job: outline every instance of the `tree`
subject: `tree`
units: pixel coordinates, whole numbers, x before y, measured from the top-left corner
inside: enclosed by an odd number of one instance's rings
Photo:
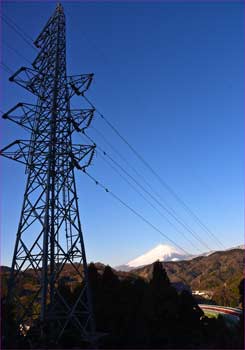
[[[239,332],[240,344],[242,348],[244,345],[244,287],[245,279],[243,278],[240,282],[239,287],[239,291],[240,297],[239,299],[242,306],[242,313],[240,317],[239,328]]]
[[[170,282],[165,270],[160,262],[156,261],[153,265],[152,277],[150,281],[148,290],[145,296],[145,310],[144,310],[146,322],[146,328],[148,329],[149,339],[149,346],[155,348],[163,346],[170,346],[172,341],[173,329],[175,324],[177,313],[177,293],[175,289],[171,286]]]
[[[150,283],[151,287],[156,288],[154,289],[162,288],[160,289],[167,288],[170,286],[170,282],[166,272],[165,269],[164,270],[162,264],[160,261],[156,261],[153,265],[153,269],[152,276]]]

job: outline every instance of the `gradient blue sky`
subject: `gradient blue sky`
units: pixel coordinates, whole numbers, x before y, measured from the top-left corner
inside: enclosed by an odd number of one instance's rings
[[[163,178],[219,238],[227,248],[243,243],[243,173],[244,105],[244,3],[232,2],[157,2],[127,3],[63,2],[67,20],[67,64],[68,74],[95,72],[95,78],[87,95]],[[165,239],[92,183],[84,174],[76,173],[80,208],[88,259],[116,265],[124,263],[152,248],[159,243],[168,243]],[[1,159],[2,175],[2,215],[2,264],[10,265],[25,184],[24,167],[7,159]],[[198,252],[141,198],[97,156],[89,171],[185,249],[192,253]],[[33,38],[37,36],[54,9],[56,2],[4,2],[2,6],[3,14],[11,18]],[[191,227],[198,232],[212,249],[219,249],[217,245],[185,212],[175,200],[99,118],[95,118],[93,123],[110,141],[138,170]],[[8,26],[2,22],[3,62],[15,71],[21,66],[29,64],[6,45],[10,45],[32,62],[36,53]],[[1,109],[7,110],[19,101],[34,102],[33,96],[9,81],[7,72],[2,71],[2,98]],[[1,147],[18,138],[27,138],[25,132],[7,121],[1,121]],[[106,150],[110,150],[92,129],[89,134]],[[204,247],[190,237],[196,246],[205,251]],[[73,105],[80,107],[77,99]],[[77,135],[74,141],[81,142]],[[114,158],[119,158],[111,152]]]

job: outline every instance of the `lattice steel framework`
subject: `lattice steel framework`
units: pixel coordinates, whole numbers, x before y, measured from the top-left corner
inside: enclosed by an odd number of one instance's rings
[[[74,168],[85,169],[91,163],[95,150],[95,145],[72,144],[72,132],[81,131],[88,127],[92,120],[94,109],[82,109],[78,110],[70,108],[70,101],[73,95],[83,95],[90,85],[94,74],[86,74],[75,76],[66,76],[66,48],[65,17],[63,7],[59,3],[55,11],[34,43],[40,50],[31,68],[21,67],[10,79],[38,97],[36,105],[24,103],[19,103],[5,114],[3,118],[10,120],[31,132],[30,140],[17,140],[1,150],[1,155],[24,164],[26,168],[27,180],[14,251],[8,295],[17,308],[19,326],[22,330],[28,326],[32,327],[36,320],[40,320],[42,333],[45,337],[45,326],[50,325],[48,332],[53,341],[58,341],[68,326],[77,329],[82,339],[90,342],[94,333],[94,325],[88,281],[88,275],[84,243],[78,207],[78,200],[74,174]],[[74,275],[79,276],[82,287],[73,302],[67,300],[60,284],[68,265],[70,278]],[[36,287],[32,294],[23,301],[19,289],[23,276],[23,272],[28,271],[35,280]]]

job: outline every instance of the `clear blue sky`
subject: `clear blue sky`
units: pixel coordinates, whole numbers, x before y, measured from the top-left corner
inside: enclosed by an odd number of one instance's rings
[[[243,243],[243,186],[244,92],[244,4],[231,1],[230,3],[212,2],[101,3],[75,2],[63,2],[67,20],[67,64],[68,74],[95,72],[95,78],[87,95],[105,115],[226,246],[230,247]],[[88,259],[116,265],[124,263],[161,243],[168,243],[165,239],[92,183],[86,176],[78,172],[76,176],[85,241]],[[10,264],[21,207],[25,183],[24,168],[13,161],[2,159],[1,212],[2,264]],[[94,161],[90,172],[175,241],[191,253],[198,252],[139,196],[98,157]],[[9,17],[34,39],[54,10],[55,2],[4,2],[2,6],[3,14]],[[171,196],[129,150],[100,119],[96,118],[93,123],[110,141],[138,170],[191,227],[198,232],[212,249],[219,248]],[[21,66],[29,64],[6,45],[12,46],[25,57],[32,61],[36,53],[3,21],[2,26],[3,48],[3,62],[15,71]],[[8,74],[2,70],[2,98],[1,109],[7,110],[20,101],[33,102],[33,97],[15,84],[8,82]],[[29,135],[9,121],[1,121],[1,147],[18,138],[25,138]],[[106,150],[110,150],[92,129],[89,134]],[[190,237],[201,250],[206,250]],[[75,137],[75,141],[81,142],[81,138]],[[74,104],[79,107],[77,99]],[[114,158],[120,160],[112,153]]]

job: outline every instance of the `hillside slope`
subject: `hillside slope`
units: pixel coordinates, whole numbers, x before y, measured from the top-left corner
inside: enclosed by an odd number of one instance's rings
[[[235,308],[239,303],[239,293],[238,286],[243,277],[244,265],[244,250],[240,249],[231,249],[233,250],[222,251],[213,253],[207,256],[203,256],[197,257],[191,260],[181,261],[162,262],[170,281],[176,285],[183,285],[183,283],[192,289],[192,291],[207,291],[213,301],[220,305],[234,306]],[[132,269],[130,272],[114,270],[114,273],[121,279],[133,280],[140,277],[148,281],[151,279],[152,269],[152,264],[140,268]],[[22,289],[22,294],[27,295],[37,287],[35,274],[31,268],[23,274]],[[60,277],[71,285],[79,283],[79,279],[77,274],[72,274],[69,264],[65,265]],[[1,281],[1,296],[6,295],[7,287],[7,280],[10,270],[7,266],[0,269]],[[104,272],[105,265],[99,263],[95,264],[100,275]]]
[[[177,282],[181,281],[190,286],[192,290],[209,291],[215,301],[219,304],[237,306],[239,299],[238,285],[243,277],[244,265],[244,250],[240,249],[232,249],[232,250],[216,252],[207,256],[203,256],[197,257],[191,260],[171,262],[162,262],[163,266],[166,270],[171,282]],[[143,267],[131,270],[131,272],[147,280],[151,279],[152,265],[148,265]]]

